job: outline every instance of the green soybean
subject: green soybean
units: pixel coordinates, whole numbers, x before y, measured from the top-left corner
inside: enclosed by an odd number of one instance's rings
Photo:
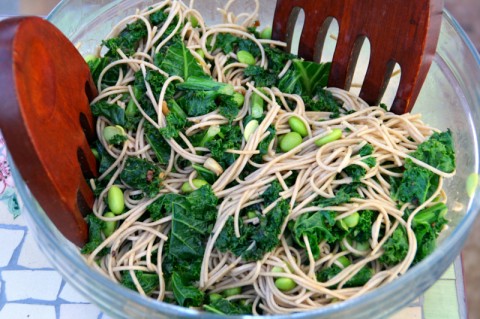
[[[471,199],[475,193],[475,191],[479,183],[479,175],[475,173],[471,173],[467,178],[466,183],[466,190],[467,194]]]
[[[195,16],[191,15],[193,16],[190,16],[189,20],[193,28],[196,28],[198,25],[198,20]]]
[[[252,107],[252,117],[254,118],[258,118],[262,117],[263,113],[264,105],[264,101],[258,94],[254,93],[253,93],[251,97]]]
[[[104,221],[103,233],[104,233],[106,237],[107,237],[111,236],[117,227],[118,222],[116,221]],[[115,214],[112,212],[108,212],[104,214],[104,217],[110,218],[115,217]]]
[[[261,31],[260,36],[261,39],[271,39],[272,35],[272,29],[269,25],[268,27],[266,27]]]
[[[349,259],[345,256],[340,256],[342,257],[338,257],[337,260],[339,262],[344,266],[342,267],[348,267],[351,263]]]
[[[97,160],[100,160],[100,156],[97,149],[95,148],[91,148],[91,150],[94,156]]]
[[[248,219],[252,219],[257,217],[257,213],[254,211],[249,211],[247,214]]]
[[[275,280],[275,285],[279,290],[284,291],[288,291],[296,287],[297,286],[296,282],[292,279],[290,278],[280,277]]]
[[[243,94],[236,92],[233,95],[233,99],[239,107],[243,106],[244,102],[245,99]]]
[[[258,127],[259,126],[259,122],[256,120],[250,120],[245,127],[244,132],[244,137],[247,142],[248,142],[250,138],[255,131]]]
[[[118,186],[112,185],[108,191],[107,199],[109,208],[110,208],[110,211],[117,215],[122,213],[124,209],[125,205],[124,200],[124,195],[122,190],[118,187]]]
[[[288,152],[302,143],[302,137],[299,133],[295,132],[292,132],[285,134],[280,143],[280,149],[284,152]]]
[[[360,217],[359,213],[357,212],[356,212],[352,214],[342,219],[342,220],[348,228],[354,228],[358,224]]]
[[[197,49],[196,52],[203,60],[205,58],[205,54],[203,50],[201,49]]]
[[[113,141],[114,137],[118,135],[123,136],[125,136],[125,132],[123,128],[121,126],[115,125],[117,126],[106,126],[103,131],[103,135],[106,140],[109,144]]]
[[[328,143],[332,142],[341,138],[342,134],[342,133],[341,129],[333,129],[329,134],[315,141],[315,144],[318,146],[322,146]]]
[[[237,287],[233,288],[227,289],[223,291],[223,295],[226,297],[229,297],[241,294],[242,290],[241,287]]]
[[[293,131],[298,133],[303,137],[307,136],[308,135],[308,131],[306,126],[304,122],[299,118],[296,116],[291,116],[288,121],[289,125],[292,130]]]
[[[209,295],[209,301],[212,303],[219,300],[223,298],[220,294],[216,293],[213,293]]]
[[[251,53],[247,51],[242,50],[237,52],[237,57],[239,62],[249,65],[255,65],[256,63],[255,59]]]
[[[283,268],[279,266],[274,266],[271,270],[271,272],[276,273],[283,273],[285,272]]]
[[[200,188],[205,185],[210,185],[205,180],[197,179],[193,179],[192,182],[196,189]],[[190,183],[187,181],[182,185],[181,190],[185,193],[190,193],[194,191],[195,189],[191,187]]]

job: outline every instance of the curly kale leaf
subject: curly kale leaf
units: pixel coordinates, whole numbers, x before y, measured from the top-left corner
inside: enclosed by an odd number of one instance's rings
[[[161,170],[155,164],[147,160],[142,159],[135,157],[128,157],[124,168],[120,175],[120,179],[125,183],[131,187],[143,191],[149,197],[153,197],[159,193],[161,180],[159,176]]]
[[[251,224],[246,225],[240,222],[240,230],[241,238],[236,238],[234,230],[234,222],[232,217],[229,217],[215,244],[218,249],[223,252],[230,251],[236,256],[240,256],[247,261],[253,261],[260,260],[264,255],[277,247],[279,243],[278,237],[280,233],[283,223],[290,210],[289,203],[285,200],[280,200],[273,209],[264,216],[259,216],[260,221],[257,225]]]
[[[405,259],[407,255],[409,245],[407,236],[405,230],[400,226],[396,228],[392,235],[383,245],[384,253],[379,259],[380,262],[385,264],[389,266],[393,266],[399,263]]]
[[[158,274],[154,273],[149,273],[141,271],[135,270],[134,272],[135,276],[144,292],[148,295],[149,294],[159,287],[159,282],[160,282]],[[121,284],[127,288],[132,290],[137,291],[134,281],[129,271],[124,271],[122,274],[122,279]]]

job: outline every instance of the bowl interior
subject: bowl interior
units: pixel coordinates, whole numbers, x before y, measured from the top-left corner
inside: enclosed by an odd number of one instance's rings
[[[445,189],[448,199],[450,227],[441,234],[439,246],[435,253],[393,283],[361,297],[312,312],[291,316],[301,318],[341,318],[347,316],[354,318],[367,317],[383,317],[403,307],[435,282],[458,255],[479,207],[480,199],[478,190],[473,198],[469,198],[465,190],[465,182],[469,174],[479,171],[478,151],[479,147],[477,138],[479,130],[475,123],[480,123],[480,94],[474,85],[480,77],[479,59],[472,46],[454,19],[445,13],[437,52],[430,71],[414,109],[414,113],[421,113],[425,122],[442,130],[451,129],[455,140],[457,159],[457,177],[445,181]],[[194,311],[149,300],[116,285],[86,266],[77,249],[62,236],[48,219],[29,192],[18,173],[13,171],[21,195],[30,214],[31,224],[43,250],[67,280],[113,316],[121,318],[144,318],[205,317]],[[80,53],[85,54],[91,53],[116,23],[123,17],[134,12],[137,7],[145,7],[155,2],[139,0],[119,1],[65,0],[49,15],[49,20],[62,30],[73,43],[80,44]],[[220,22],[220,17],[216,11],[216,7],[223,7],[226,1],[196,0],[195,5],[210,24]],[[275,1],[262,1],[259,17],[262,25],[271,25]],[[255,10],[254,1],[236,1],[232,8],[235,12]]]

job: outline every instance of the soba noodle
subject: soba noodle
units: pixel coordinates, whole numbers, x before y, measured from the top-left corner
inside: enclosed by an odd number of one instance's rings
[[[119,58],[103,68],[97,82],[99,94],[92,104],[105,101],[124,110],[131,99],[142,115],[136,128],[125,131],[125,142],[112,146],[102,133],[112,123],[107,117],[99,115],[96,128],[99,139],[112,161],[97,180],[92,180],[90,185],[99,192],[93,210],[95,217],[106,222],[119,221],[117,229],[100,243],[87,257],[88,263],[118,283],[128,273],[137,291],[158,300],[176,303],[174,294],[163,269],[172,229],[172,214],[154,220],[147,211],[148,206],[167,194],[181,194],[184,183],[195,189],[194,181],[199,173],[190,164],[204,164],[211,156],[209,148],[195,146],[190,137],[216,126],[239,126],[243,136],[245,118],[251,115],[251,98],[254,93],[265,101],[264,117],[247,141],[243,137],[240,149],[228,149],[236,160],[221,173],[211,187],[219,201],[217,216],[205,246],[199,277],[193,285],[206,294],[220,293],[231,288],[241,287],[241,292],[227,297],[232,302],[241,301],[254,314],[277,314],[306,311],[358,296],[390,282],[405,273],[413,263],[417,252],[417,238],[412,226],[413,219],[418,212],[448,200],[442,188],[443,179],[453,176],[410,155],[437,130],[426,125],[418,114],[395,115],[378,106],[370,106],[353,94],[337,88],[326,89],[342,107],[342,113],[336,119],[328,112],[311,111],[300,96],[284,93],[274,87],[259,88],[243,72],[247,65],[238,61],[235,52],[225,53],[220,49],[212,49],[219,34],[229,34],[253,41],[260,53],[255,64],[263,68],[269,65],[263,45],[285,47],[284,43],[266,39],[259,39],[247,29],[256,24],[260,1],[253,12],[236,15],[229,10],[232,0],[221,11],[224,23],[207,27],[199,12],[179,1],[165,0],[154,6],[141,10],[119,22],[106,38],[117,37],[127,24],[141,20],[146,27],[147,35],[131,55],[117,49]],[[217,81],[230,84],[246,98],[236,117],[231,122],[217,110],[206,114],[188,118],[189,123],[177,138],[164,139],[170,150],[169,163],[159,164],[155,154],[145,135],[147,124],[159,129],[166,128],[167,88],[186,81],[181,76],[170,76],[155,63],[155,57],[174,36],[179,36],[205,73]],[[368,210],[375,212],[367,246],[363,248],[345,238],[333,243],[320,237],[317,259],[306,234],[301,244],[292,241],[291,226],[300,216],[321,211],[334,212],[337,225],[343,218]],[[229,251],[220,251],[215,244],[229,220],[233,218],[234,236],[241,237],[241,225],[258,225],[260,216],[267,216],[283,198],[289,204],[289,211],[280,228],[278,246],[258,260],[247,260]],[[408,203],[401,204],[392,198],[390,178],[399,178],[407,160],[440,176],[438,186],[422,204]],[[142,190],[134,189],[119,178],[130,156],[145,159],[161,167],[161,184],[155,197],[146,196]],[[366,171],[357,190],[359,195],[340,205],[316,206],[318,197],[333,199],[340,188],[357,182],[344,169],[354,164]],[[408,249],[403,259],[393,266],[381,262],[385,243],[394,235],[396,228],[402,228],[408,240]],[[309,131],[301,144],[286,152],[278,150],[279,138],[290,131],[288,120],[292,115],[301,120]],[[124,191],[126,211],[114,217],[105,217],[104,213],[108,211],[107,194],[112,185],[116,185]],[[142,74],[148,100],[153,106],[154,114],[148,112],[137,98],[134,89],[137,74]],[[138,272],[158,274],[158,284],[153,291],[145,292],[137,276]],[[146,78],[149,70],[167,77],[161,90],[155,94]],[[281,187],[280,198],[265,206],[262,195],[276,180]],[[344,285],[366,267],[372,270],[371,278],[361,286]],[[274,128],[275,135],[260,163],[251,158],[259,154],[259,144],[271,134],[270,126]],[[343,137],[319,147],[314,142],[330,133],[335,129],[340,129]],[[317,279],[317,273],[334,265],[341,270],[324,282]],[[160,10],[166,13],[166,20],[161,27],[153,26],[149,17]],[[293,279],[293,289],[281,291],[274,282],[280,277]],[[105,86],[103,81],[108,72],[116,68],[120,70],[115,84]],[[242,212],[249,207],[259,207],[258,217],[245,217]],[[358,152],[366,145],[372,146],[373,153],[364,157]],[[282,78],[292,65],[290,60],[278,75]],[[242,174],[247,166],[256,168],[247,175]],[[370,166],[364,160],[371,156],[376,164]],[[100,58],[101,46],[96,54]]]

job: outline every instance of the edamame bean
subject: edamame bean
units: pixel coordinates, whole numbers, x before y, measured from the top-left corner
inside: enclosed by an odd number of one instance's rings
[[[107,238],[108,237],[111,236],[117,227],[118,222],[116,221],[104,221],[104,225],[103,232]],[[108,212],[104,214],[104,217],[110,218],[115,217],[115,214],[112,212]]]
[[[245,126],[244,133],[244,137],[247,142],[248,142],[250,138],[257,128],[258,128],[259,124],[257,120],[252,120]]]
[[[300,134],[296,132],[291,132],[286,134],[285,134],[283,138],[280,143],[280,149],[284,152],[288,152],[302,143],[302,138]]]
[[[223,291],[223,295],[226,297],[229,297],[241,294],[242,290],[241,287],[237,287],[233,288],[227,289]]]
[[[190,22],[193,28],[196,28],[198,25],[198,20],[195,16],[191,15],[189,19]]]
[[[260,36],[261,39],[271,39],[272,35],[272,29],[269,25],[268,27],[266,27],[261,31]]]
[[[276,273],[283,273],[285,272],[283,268],[279,266],[274,266],[271,270],[271,272]]]
[[[237,58],[239,62],[249,65],[255,65],[256,63],[255,59],[251,53],[247,51],[242,50],[237,52]]]
[[[197,179],[193,179],[192,182],[196,189],[200,188],[205,185],[210,185],[205,180]],[[194,191],[195,189],[191,187],[190,183],[188,181],[184,183],[181,188],[182,192],[186,193],[190,193]]]
[[[341,256],[337,258],[337,261],[341,263],[343,266],[344,267],[348,267],[351,263],[349,259],[345,256]]]
[[[474,194],[477,187],[479,183],[479,175],[475,173],[471,173],[467,178],[466,183],[466,190],[467,194],[470,198],[473,197]]]
[[[275,280],[275,285],[279,290],[284,291],[288,291],[296,287],[297,286],[296,282],[292,279],[290,278],[280,277]]]
[[[109,189],[107,197],[108,205],[111,211],[112,212],[117,215],[122,213],[124,209],[125,205],[124,200],[124,195],[122,190],[117,186],[114,185]]]
[[[308,135],[308,131],[306,126],[302,120],[296,116],[291,116],[288,121],[289,125],[292,130],[293,131],[298,133],[303,137],[307,136]]]
[[[203,60],[205,58],[205,54],[203,50],[201,49],[197,49],[196,52]]]
[[[254,93],[253,93],[251,97],[252,107],[252,117],[254,118],[258,118],[262,117],[263,113],[264,105],[264,101],[258,94]]]
[[[247,218],[250,219],[256,218],[257,216],[256,212],[252,211],[249,211],[247,214]]]
[[[95,148],[91,148],[91,150],[95,158],[98,160],[100,159],[100,156],[97,149]]]
[[[322,146],[328,143],[332,142],[341,138],[342,134],[342,133],[341,129],[333,129],[329,134],[315,141],[315,144],[318,146]]]
[[[358,224],[360,217],[359,213],[357,212],[356,212],[352,214],[342,219],[342,220],[348,228],[354,228]]]
[[[238,92],[235,92],[233,95],[233,99],[239,107],[243,106],[245,98],[244,99],[244,95]]]
[[[111,144],[115,142],[115,137],[118,136],[125,136],[125,132],[123,128],[121,126],[115,125],[117,126],[106,126],[103,131],[103,133],[104,137],[109,144]]]
[[[220,294],[216,293],[213,293],[209,295],[209,300],[211,303],[219,300],[223,298],[222,297]]]

